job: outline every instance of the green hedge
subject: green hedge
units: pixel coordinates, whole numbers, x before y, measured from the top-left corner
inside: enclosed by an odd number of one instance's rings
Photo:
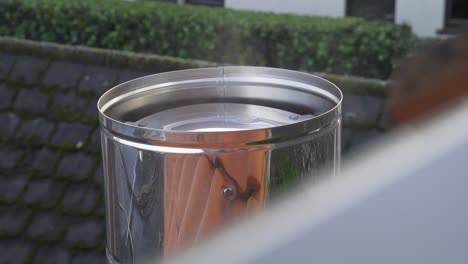
[[[176,70],[219,66],[215,63],[198,60],[176,58],[172,57],[153,54],[136,53],[127,51],[112,50],[89,47],[64,45],[42,41],[40,42],[10,37],[4,37],[0,36],[0,52],[15,54],[21,54],[44,58],[51,60],[69,60],[89,64],[103,65],[109,67],[130,68],[138,70],[156,73]]]
[[[371,22],[357,18],[338,19],[306,16],[282,15],[186,5],[182,6],[159,2],[128,2],[120,0],[0,0],[0,34],[36,40],[142,52],[147,52],[177,57],[200,59],[231,64],[262,65],[308,71],[347,74],[384,79],[389,76],[395,63],[410,51],[415,39],[408,26],[382,22]]]

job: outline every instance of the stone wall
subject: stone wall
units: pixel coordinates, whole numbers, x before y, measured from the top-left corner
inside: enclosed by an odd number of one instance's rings
[[[0,254],[0,263],[105,263],[104,237],[105,233],[102,166],[100,162],[100,147],[96,103],[100,94],[118,83],[148,74],[178,69],[213,66],[213,63],[115,51],[76,47],[6,38],[0,38],[0,246],[5,254]],[[342,87],[345,95],[344,106],[343,149],[347,156],[358,146],[386,130],[385,113],[386,83],[343,76],[323,75]]]

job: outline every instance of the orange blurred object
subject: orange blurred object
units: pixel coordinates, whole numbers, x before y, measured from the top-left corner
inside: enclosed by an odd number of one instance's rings
[[[394,81],[391,88],[392,92],[392,96],[390,102],[390,112],[392,121],[396,126],[414,121],[443,109],[458,101],[468,93],[468,35],[461,35],[455,38],[446,40],[442,42],[435,47],[421,51],[411,58],[401,63],[398,69],[393,76]]]
[[[263,179],[264,171],[267,166],[267,153],[264,149],[260,151],[241,152],[236,155],[232,154],[226,155],[217,155],[213,160],[210,156],[202,154],[195,154],[188,156],[172,155],[168,154],[165,160],[165,166],[167,170],[164,176],[164,224],[164,256],[171,256],[183,249],[204,238],[223,224],[236,220],[246,213],[262,210],[264,206],[266,187],[266,179]]]

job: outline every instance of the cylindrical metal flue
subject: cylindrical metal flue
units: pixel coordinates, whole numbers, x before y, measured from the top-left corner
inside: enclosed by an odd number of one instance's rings
[[[250,212],[262,210],[268,202],[289,185],[302,179],[316,176],[319,170],[329,170],[332,175],[337,173],[340,161],[341,91],[331,83],[313,75],[281,69],[233,66],[179,71],[153,75],[137,79],[118,85],[104,94],[99,101],[105,183],[107,243],[107,255],[110,263],[140,263],[148,258],[169,256],[195,243],[220,228],[222,224],[229,223]]]

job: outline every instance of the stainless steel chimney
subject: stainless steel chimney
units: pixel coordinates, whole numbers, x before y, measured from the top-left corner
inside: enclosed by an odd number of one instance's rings
[[[100,117],[105,184],[107,243],[107,255],[110,263],[140,263],[148,258],[170,256],[210,235],[225,224],[232,222],[247,214],[262,210],[266,204],[290,185],[299,182],[303,179],[317,175],[318,171],[329,170],[332,176],[338,172],[340,160],[340,141],[342,93],[335,85],[321,78],[305,73],[273,68],[233,66],[177,71],[153,75],[137,79],[118,85],[104,94],[98,102]]]

